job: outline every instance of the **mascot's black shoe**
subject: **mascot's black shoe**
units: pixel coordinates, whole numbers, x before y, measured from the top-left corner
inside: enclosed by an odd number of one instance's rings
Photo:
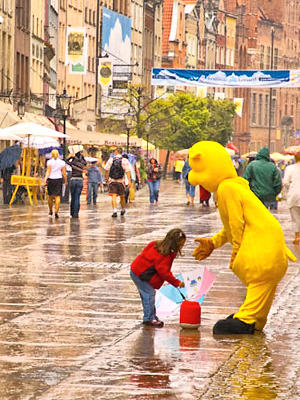
[[[233,318],[233,314],[226,319],[220,320],[214,325],[213,329],[213,333],[216,334],[254,334],[255,324],[248,324],[242,321],[237,318]]]

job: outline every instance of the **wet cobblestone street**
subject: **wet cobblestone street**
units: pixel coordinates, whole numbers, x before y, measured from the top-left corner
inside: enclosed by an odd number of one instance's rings
[[[172,181],[162,182],[159,205],[149,206],[147,187],[137,193],[135,202],[130,204],[124,217],[111,218],[111,204],[107,194],[99,194],[97,206],[87,205],[82,197],[79,219],[69,219],[69,205],[61,204],[60,219],[49,218],[46,205],[30,206],[18,205],[11,208],[0,204],[1,227],[0,300],[0,400],[183,400],[236,399],[243,400],[300,399],[299,300],[300,286],[299,261],[289,264],[288,272],[281,282],[264,331],[244,336],[212,336],[212,327],[217,320],[237,311],[245,296],[245,289],[229,268],[231,247],[227,244],[200,263],[193,259],[194,237],[209,236],[222,228],[218,212],[212,202],[210,208],[203,208],[197,201],[194,207],[186,205],[184,187]],[[175,260],[172,271],[177,274],[204,265],[216,275],[216,279],[202,306],[202,322],[199,330],[180,330],[178,315],[165,320],[165,327],[157,330],[141,325],[142,313],[140,298],[129,276],[129,264],[149,242],[163,237],[170,228],[181,227],[188,234],[183,257]],[[275,215],[282,225],[288,246],[299,259],[299,247],[292,244],[293,236],[287,202],[281,202]]]

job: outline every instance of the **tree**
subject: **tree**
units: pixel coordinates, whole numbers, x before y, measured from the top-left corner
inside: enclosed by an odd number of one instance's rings
[[[164,148],[168,150],[164,169],[166,170],[170,151],[178,151],[178,150],[191,147],[195,143],[202,140],[211,140],[216,141],[224,145],[229,141],[233,131],[233,121],[235,114],[235,105],[229,100],[215,100],[208,98],[201,98],[189,93],[179,93],[168,97],[166,100],[159,99],[149,105],[148,116],[151,123],[151,140],[158,148]]]

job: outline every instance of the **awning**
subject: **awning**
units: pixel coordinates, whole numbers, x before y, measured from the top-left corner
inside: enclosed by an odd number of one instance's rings
[[[7,110],[4,110],[0,109],[0,128],[6,128],[20,122],[32,122],[46,127],[50,129],[54,129],[55,128],[53,123],[45,116],[26,112],[23,118],[22,119],[18,116],[16,112]]]
[[[84,131],[80,130],[68,129],[67,127],[66,132],[69,136],[66,140],[68,144],[96,145],[101,146],[117,146],[126,147],[127,143],[127,136],[121,136],[117,135],[98,132]],[[133,146],[138,147],[142,146],[142,138],[129,137],[129,144],[131,148]]]

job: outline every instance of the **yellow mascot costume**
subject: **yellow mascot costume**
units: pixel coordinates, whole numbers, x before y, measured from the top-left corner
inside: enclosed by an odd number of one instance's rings
[[[227,242],[231,242],[232,250],[230,265],[232,270],[247,287],[246,297],[238,312],[223,320],[219,320],[214,326],[213,334],[252,334],[255,330],[262,330],[266,323],[268,314],[279,282],[287,272],[288,258],[295,262],[296,258],[286,247],[283,232],[279,223],[250,189],[248,181],[238,176],[228,153],[223,146],[218,143],[210,141],[201,141],[192,146],[189,150],[189,163],[192,169],[189,173],[188,180],[193,185],[200,185],[210,192],[216,192],[218,207],[223,226],[220,232],[210,238],[199,238],[194,240],[200,243],[193,253],[197,260],[202,260],[209,256],[213,250],[218,248]]]

